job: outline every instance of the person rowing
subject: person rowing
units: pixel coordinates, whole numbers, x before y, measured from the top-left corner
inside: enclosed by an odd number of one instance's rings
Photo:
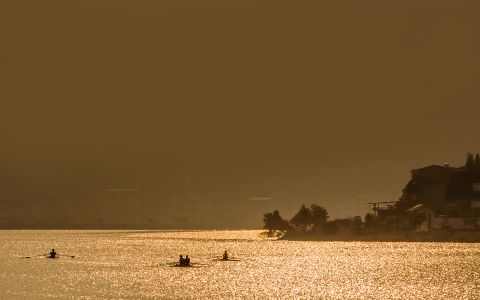
[[[240,261],[240,259],[234,257],[232,258],[228,253],[226,249],[221,257],[217,257],[213,260],[218,261]]]
[[[57,256],[57,252],[56,254],[55,249],[51,249],[53,250],[49,253],[49,258],[56,258]]]
[[[179,262],[179,266],[189,266],[190,264],[190,259],[187,254],[185,258],[183,258],[183,255],[180,255]]]

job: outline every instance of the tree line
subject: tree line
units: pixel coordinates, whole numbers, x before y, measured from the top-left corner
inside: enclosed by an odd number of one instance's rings
[[[360,228],[361,224],[361,218],[345,219],[337,219],[329,221],[328,211],[324,207],[314,204],[309,207],[302,205],[297,213],[289,220],[282,218],[278,210],[277,210],[263,214],[264,229],[267,229],[269,236],[273,236],[275,233],[300,232],[314,232],[330,234],[336,233],[340,227],[345,227]]]
[[[466,157],[465,167],[470,170],[480,170],[480,155],[478,152],[475,156],[471,153],[467,153],[467,159]]]

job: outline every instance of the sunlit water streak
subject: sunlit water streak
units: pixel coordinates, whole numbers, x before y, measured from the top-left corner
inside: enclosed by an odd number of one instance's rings
[[[136,299],[140,298],[163,299],[415,299],[480,299],[480,244],[431,243],[323,242],[276,241],[267,239],[257,231],[192,231],[186,232],[164,231],[0,231],[0,299],[41,299],[50,298],[73,299]],[[60,254],[76,255],[74,259],[65,257],[54,260],[37,257],[26,259],[21,256],[31,256],[48,252],[54,246]],[[189,254],[196,267],[191,268],[170,267],[176,261],[179,254]],[[214,257],[220,257],[224,249],[242,260],[229,262],[215,261]]]

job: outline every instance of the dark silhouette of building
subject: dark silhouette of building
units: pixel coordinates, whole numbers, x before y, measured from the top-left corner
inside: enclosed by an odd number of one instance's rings
[[[414,207],[415,205],[422,204],[430,209],[437,215],[445,215],[451,217],[480,217],[480,169],[469,167],[451,167],[447,164],[443,165],[433,165],[417,169],[411,170],[411,179],[407,184],[399,201],[397,207],[404,210]]]

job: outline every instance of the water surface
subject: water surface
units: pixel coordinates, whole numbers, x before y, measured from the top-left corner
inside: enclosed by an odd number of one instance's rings
[[[480,244],[434,243],[326,242],[278,241],[267,239],[257,231],[13,231],[0,231],[0,299],[45,299],[50,298],[73,299],[139,299],[340,299],[480,299]],[[179,254],[189,254],[196,267],[188,268],[170,267],[177,259]],[[73,259],[65,256],[54,260],[41,257],[23,258],[48,252],[54,246],[59,254],[76,255]],[[215,261],[225,250],[241,261],[228,262]]]

